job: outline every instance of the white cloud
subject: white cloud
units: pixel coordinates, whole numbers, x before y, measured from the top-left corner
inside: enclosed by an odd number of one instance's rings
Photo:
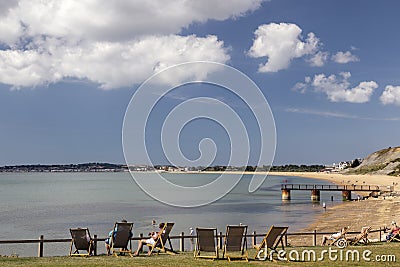
[[[255,32],[255,39],[248,53],[252,57],[257,58],[264,57],[268,58],[266,63],[260,65],[258,70],[261,72],[276,72],[280,70],[285,69],[289,66],[292,59],[299,58],[308,55],[312,55],[318,50],[319,40],[312,32],[308,33],[307,37],[303,42],[301,35],[302,30],[296,24],[282,23],[279,24],[273,23],[260,25]]]
[[[400,105],[400,86],[397,86],[390,85],[386,86],[384,91],[380,97],[381,102],[385,105],[390,104]]]
[[[353,114],[340,113],[336,112],[319,110],[302,108],[296,108],[290,107],[292,108],[286,108],[285,111],[290,113],[303,114],[321,116],[326,117],[330,117],[348,119],[364,120],[379,121],[400,121],[400,117],[385,117],[381,118],[377,117],[366,117]]]
[[[46,1],[34,0],[19,0],[17,5],[7,5],[9,13],[1,17],[0,21],[13,26],[18,25],[19,33],[24,32],[24,38],[42,35],[57,37],[66,37],[98,41],[118,41],[130,39],[143,35],[176,34],[184,28],[195,22],[204,22],[210,19],[223,20],[233,17],[237,17],[256,9],[261,5],[262,0],[231,0],[220,3],[212,0],[198,1],[180,1],[174,0],[170,1],[158,0],[148,1],[130,0],[108,1],[97,0],[87,1],[74,0],[62,1],[50,0]],[[6,39],[5,34],[0,35],[0,41],[10,44]],[[1,27],[0,34],[6,28]],[[20,34],[16,34],[15,38],[20,38]]]
[[[214,35],[201,38],[194,36],[179,36],[181,30],[193,23],[204,22],[211,19],[220,20],[241,16],[260,7],[262,0],[233,0],[221,3],[212,1],[129,1],[103,1],[99,0],[85,1],[74,0],[62,1],[19,0],[14,2],[0,1],[0,42],[7,47],[0,51],[0,83],[5,83],[17,87],[26,87],[55,82],[67,77],[90,80],[101,84],[102,88],[115,88],[141,82],[160,67],[192,60],[211,60],[223,63],[229,60],[228,49]]]
[[[45,51],[31,50],[12,50],[0,51],[0,82],[9,84],[17,88],[27,86],[35,86],[45,83],[54,83],[65,77],[74,77],[80,79],[86,79],[101,84],[101,88],[108,89],[122,87],[142,82],[153,73],[174,64],[202,59],[210,61],[225,62],[230,59],[222,42],[217,40],[216,36],[208,36],[204,38],[199,38],[195,36],[181,36],[172,35],[159,37],[152,36],[133,41],[121,42],[101,42],[80,44],[79,46],[65,46],[53,40],[56,44],[48,45],[52,41],[46,41]],[[183,75],[182,79],[193,73],[188,72]]]
[[[325,64],[328,58],[329,54],[330,53],[326,52],[319,51],[311,57],[308,61],[309,61],[311,66],[321,67],[322,66]]]
[[[350,51],[343,52],[339,51],[334,55],[332,55],[332,60],[337,63],[344,64],[351,62],[355,62],[359,61],[359,58],[351,53]]]
[[[342,72],[339,76],[333,75],[326,76],[325,74],[319,74],[315,75],[313,79],[307,76],[304,83],[297,83],[293,88],[299,90],[304,90],[308,87],[312,87],[315,92],[321,92],[326,94],[328,99],[333,102],[341,102],[360,103],[364,103],[369,101],[375,89],[378,88],[378,84],[373,81],[365,81],[361,82],[356,86],[352,87],[348,80],[351,76],[350,72]]]
[[[343,113],[334,112],[328,111],[323,111],[310,109],[296,108],[288,108],[284,110],[287,112],[301,114],[305,114],[321,116],[328,117],[342,118],[351,119],[360,119],[360,117],[355,115],[351,115]]]

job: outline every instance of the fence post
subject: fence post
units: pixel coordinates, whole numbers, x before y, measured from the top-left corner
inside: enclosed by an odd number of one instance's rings
[[[38,248],[38,257],[43,257],[43,247],[44,241],[43,243],[44,237],[43,235],[40,235],[39,239]]]
[[[221,231],[219,234],[218,240],[219,242],[219,248],[222,249],[223,248],[222,233]]]
[[[253,247],[256,246],[257,242],[256,244],[256,231],[253,232],[252,245]]]
[[[143,233],[140,233],[139,237],[141,238],[139,239],[143,239]],[[140,250],[139,251],[139,252],[143,252],[143,245]]]
[[[316,234],[317,230],[315,229],[314,228],[313,237],[313,246],[316,246],[317,244],[317,235]]]
[[[181,232],[180,239],[180,251],[183,252],[184,252],[184,245],[185,241],[184,236],[184,232]]]
[[[94,236],[93,253],[94,256],[97,256],[97,235],[95,234]]]
[[[381,226],[380,228],[379,226],[379,240],[381,243],[382,239]]]
[[[284,236],[285,242],[285,247],[289,246],[288,245],[287,231]]]

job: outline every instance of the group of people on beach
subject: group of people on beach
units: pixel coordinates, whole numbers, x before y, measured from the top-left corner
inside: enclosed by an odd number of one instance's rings
[[[349,226],[345,226],[339,232],[329,235],[323,235],[321,245],[324,246],[328,240],[336,240],[342,237],[346,234],[349,229]],[[392,221],[391,223],[391,227],[386,229],[386,241],[390,241],[395,237],[398,235],[400,235],[400,228],[397,224],[396,221]]]
[[[164,223],[160,223],[159,226],[159,232],[153,231],[149,233],[149,238],[145,239],[142,239],[138,241],[138,245],[137,249],[134,253],[133,256],[138,256],[138,255],[141,250],[143,246],[148,244],[152,246],[154,245],[157,240],[159,236],[163,234],[163,230],[165,225]],[[110,241],[111,237],[116,235],[117,229],[113,229],[109,232],[108,236],[109,236],[105,241],[105,246],[107,253],[108,257],[110,254]],[[133,238],[133,234],[131,231],[129,234],[129,238]],[[122,221],[124,223],[128,222],[124,218]]]

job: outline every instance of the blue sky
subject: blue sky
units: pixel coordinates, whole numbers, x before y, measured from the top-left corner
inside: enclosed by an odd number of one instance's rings
[[[150,3],[143,1],[90,1],[69,1],[46,4],[36,1],[21,0],[0,2],[0,165],[43,163],[124,162],[121,133],[125,111],[131,98],[141,83],[151,75],[175,64],[196,60],[214,61],[234,67],[246,74],[258,85],[268,102],[275,118],[277,137],[275,164],[326,164],[365,156],[379,149],[399,145],[400,119],[400,35],[398,30],[400,2],[396,1],[320,1],[316,0],[226,1],[169,1],[154,1]],[[180,140],[184,154],[189,158],[196,158],[199,154],[197,143],[203,138],[212,138],[220,145],[215,164],[226,164],[229,147],[224,129],[207,121],[200,121],[187,126]],[[238,100],[210,85],[179,89],[160,103],[163,113],[190,97],[203,96],[225,99],[230,104]],[[160,156],[156,133],[149,142],[149,149],[156,163],[165,163],[165,158]],[[163,116],[154,116],[154,132],[162,125]],[[244,121],[250,121],[252,115],[238,107],[238,111]],[[252,146],[256,154],[259,141],[255,135]],[[145,155],[138,155],[137,163],[146,162]],[[250,122],[249,133],[254,129]]]

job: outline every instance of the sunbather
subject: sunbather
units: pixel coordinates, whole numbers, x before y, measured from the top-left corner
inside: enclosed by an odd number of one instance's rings
[[[348,227],[343,227],[341,231],[333,234],[331,235],[323,235],[322,240],[322,246],[324,246],[325,245],[327,240],[335,240],[343,236],[347,231],[349,227],[347,226]]]
[[[391,223],[391,227],[388,231],[387,233],[386,240],[388,241],[398,234],[400,230],[400,229],[397,225],[395,221],[392,221]]]
[[[161,235],[165,225],[165,223],[160,223],[159,226],[159,231],[157,232],[153,232],[149,233],[150,237],[147,239],[143,239],[139,240],[138,245],[138,247],[136,251],[133,255],[136,256],[138,255],[140,250],[142,249],[143,245],[148,245],[146,244],[154,245],[159,235]],[[150,250],[149,252],[149,256],[151,254]]]
[[[116,234],[117,229],[114,229],[109,232],[109,238],[106,239],[105,242],[106,251],[108,256],[110,255],[110,240],[112,236]],[[120,222],[124,223],[127,223],[127,220],[124,219]],[[132,234],[134,233],[130,232],[129,237],[130,238],[134,235]]]

